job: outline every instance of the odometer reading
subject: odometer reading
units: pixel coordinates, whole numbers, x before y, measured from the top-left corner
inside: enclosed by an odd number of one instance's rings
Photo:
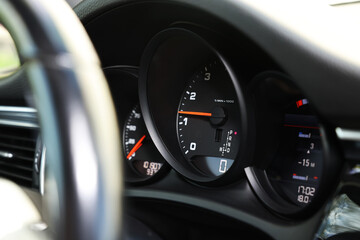
[[[229,74],[224,66],[218,61],[213,61],[208,64],[203,66],[190,78],[182,96],[179,104],[177,120],[177,127],[178,139],[181,150],[185,158],[204,174],[210,176],[219,176],[225,173],[232,165],[236,157],[239,150],[240,139],[240,111],[234,86]]]

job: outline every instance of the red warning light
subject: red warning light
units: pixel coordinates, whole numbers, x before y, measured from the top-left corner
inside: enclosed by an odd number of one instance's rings
[[[299,108],[303,105],[303,101],[301,100],[299,100],[296,102],[297,108]]]
[[[317,176],[313,176],[315,177],[313,178],[317,180],[319,178]]]
[[[297,108],[301,108],[300,107],[309,103],[307,99],[303,98],[305,99],[303,99],[296,101]]]

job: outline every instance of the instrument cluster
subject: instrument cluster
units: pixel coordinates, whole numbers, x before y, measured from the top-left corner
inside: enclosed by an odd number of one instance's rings
[[[327,191],[325,184],[333,177],[331,169],[335,166],[332,151],[328,148],[327,127],[320,120],[305,93],[295,86],[289,76],[279,70],[258,72],[254,74],[245,66],[237,65],[219,48],[214,46],[213,41],[185,28],[174,27],[161,31],[151,39],[144,51],[139,67],[119,66],[104,68],[114,98],[123,137],[123,152],[127,184],[148,184],[166,176],[169,171],[175,171],[187,181],[198,186],[216,188],[246,179],[257,196],[271,211],[284,216],[306,216],[321,204],[323,193]]]

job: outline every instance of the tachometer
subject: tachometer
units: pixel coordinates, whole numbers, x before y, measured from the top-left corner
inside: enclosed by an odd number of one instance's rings
[[[234,70],[224,55],[199,35],[186,29],[176,28],[171,28],[163,31],[154,36],[147,46],[142,57],[139,84],[140,102],[146,124],[157,148],[168,164],[181,175],[191,181],[210,186],[217,186],[229,183],[244,176],[244,168],[251,163],[252,140],[250,133],[254,128],[249,125],[250,117],[246,103],[247,97],[244,93],[247,75]],[[210,38],[211,42],[216,39]]]
[[[232,165],[238,152],[240,141],[239,136],[240,126],[240,118],[239,107],[236,94],[233,87],[230,77],[225,67],[218,61],[212,61],[207,64],[202,66],[189,80],[187,85],[184,91],[179,104],[177,120],[177,131],[179,144],[184,157],[196,167],[202,173],[209,176],[219,176],[225,173]]]

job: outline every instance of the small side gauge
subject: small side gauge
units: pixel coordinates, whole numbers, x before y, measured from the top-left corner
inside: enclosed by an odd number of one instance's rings
[[[319,123],[317,118],[310,112],[308,99],[300,99],[289,106],[284,116],[284,120],[280,137],[280,144],[278,152],[271,166],[267,171],[269,179],[274,187],[284,198],[297,205],[304,206],[310,203],[317,192],[320,179],[322,175],[323,161],[323,157]]]
[[[245,168],[246,175],[253,190],[267,207],[277,213],[286,217],[297,218],[304,218],[311,215],[322,206],[331,190],[328,186],[335,184],[338,163],[336,148],[329,148],[331,139],[330,135],[332,131],[326,124],[320,120],[312,103],[293,83],[287,75],[276,72],[264,72],[255,78],[249,91],[253,96],[254,114],[256,125],[256,142],[254,154],[254,162],[252,166]]]
[[[162,168],[165,162],[153,143],[147,131],[140,109],[140,108],[137,104],[131,111],[126,120],[123,133],[123,146],[126,160],[131,169],[138,177],[142,179],[146,179],[152,177],[159,172]]]
[[[212,61],[200,68],[190,79],[182,95],[178,109],[177,126],[178,139],[181,150],[186,160],[193,164],[199,171],[208,176],[217,177],[225,173],[233,164],[238,152],[240,144],[240,119],[239,106],[237,100],[237,96],[233,88],[232,82],[223,64],[218,61]]]

